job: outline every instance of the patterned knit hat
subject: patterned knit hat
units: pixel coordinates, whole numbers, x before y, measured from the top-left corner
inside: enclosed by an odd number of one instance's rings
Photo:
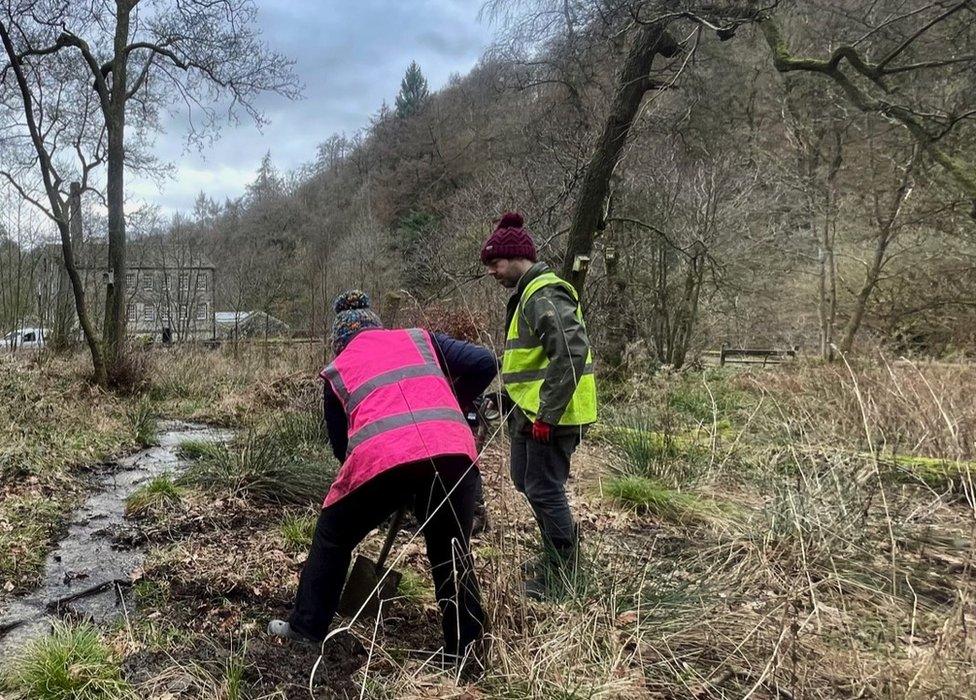
[[[333,302],[333,308],[336,314],[331,331],[331,340],[335,354],[339,354],[359,331],[369,328],[383,328],[382,322],[379,317],[370,307],[370,298],[365,292],[358,290],[347,290],[337,296]]]
[[[524,223],[523,217],[515,212],[509,212],[504,214],[494,230],[485,243],[481,252],[481,260],[483,264],[487,264],[492,260],[502,258],[524,258],[536,262],[536,249],[529,231],[523,227]]]

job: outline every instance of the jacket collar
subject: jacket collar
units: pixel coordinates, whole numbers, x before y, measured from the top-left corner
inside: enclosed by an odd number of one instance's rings
[[[529,284],[537,277],[550,271],[549,266],[544,262],[537,262],[523,274],[516,287],[514,295],[519,299]]]

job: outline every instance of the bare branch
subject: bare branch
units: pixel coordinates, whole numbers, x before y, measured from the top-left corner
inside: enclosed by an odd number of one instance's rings
[[[54,217],[48,207],[46,207],[37,199],[28,193],[8,171],[0,169],[0,173],[17,192],[20,197],[31,204],[35,207],[48,218],[57,223],[58,219]]]
[[[913,34],[904,40],[899,46],[894,49],[877,64],[877,68],[882,69],[911,45],[916,40],[935,25],[943,21],[965,7],[971,4],[971,0],[963,0],[958,3],[920,28]]]

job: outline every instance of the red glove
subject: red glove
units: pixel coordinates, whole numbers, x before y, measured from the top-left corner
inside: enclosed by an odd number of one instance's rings
[[[531,435],[534,440],[541,443],[548,444],[551,438],[551,432],[552,426],[549,424],[537,419],[532,426]]]

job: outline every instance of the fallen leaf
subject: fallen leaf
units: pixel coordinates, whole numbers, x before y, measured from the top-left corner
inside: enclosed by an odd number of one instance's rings
[[[624,612],[617,616],[616,620],[617,626],[624,626],[636,623],[638,619],[638,612],[634,610]]]

